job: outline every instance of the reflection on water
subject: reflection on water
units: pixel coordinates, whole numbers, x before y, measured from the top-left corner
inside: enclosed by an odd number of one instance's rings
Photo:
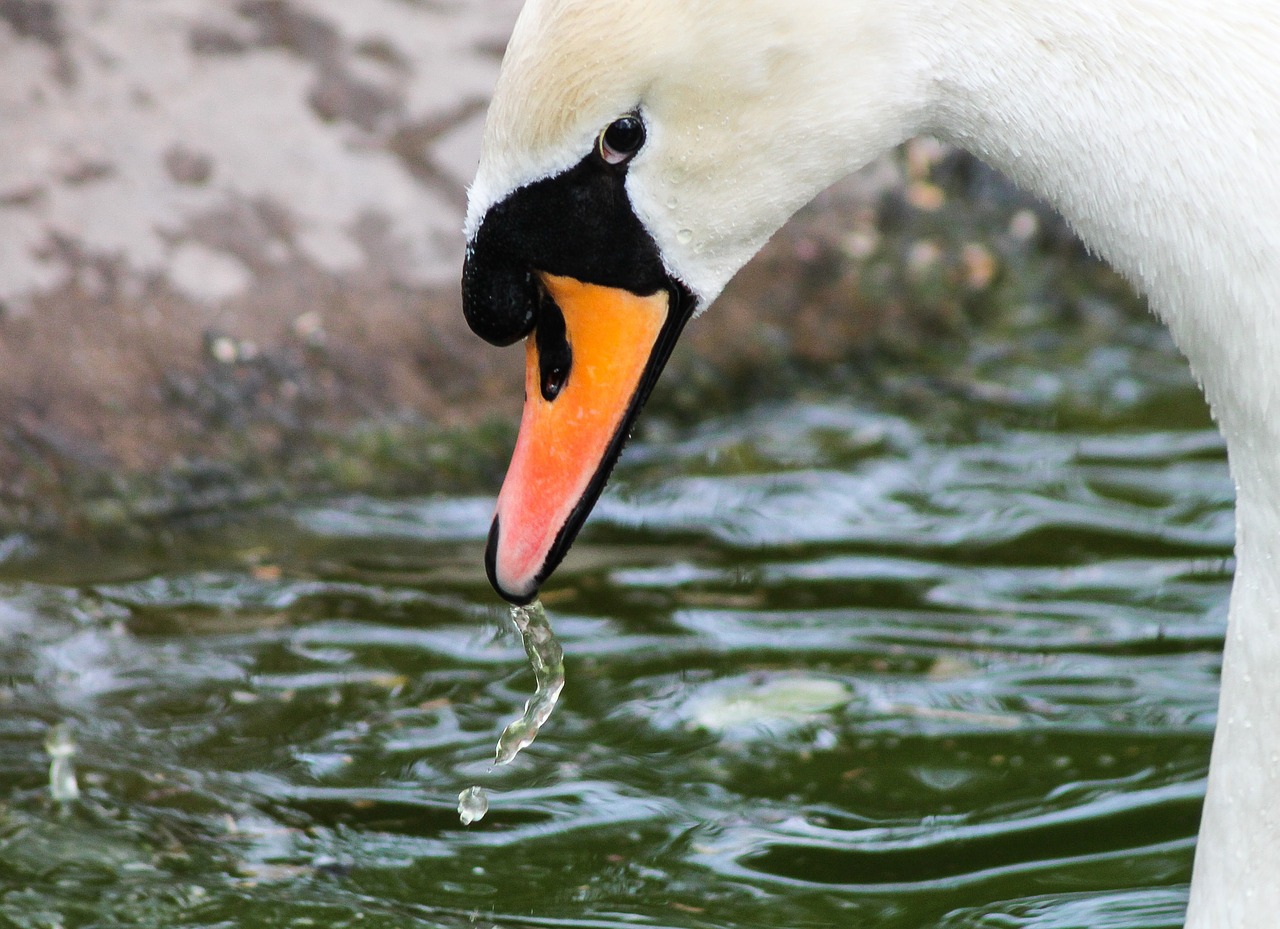
[[[1100,403],[1097,417],[1062,429],[993,413],[944,435],[869,402],[818,397],[729,415],[634,446],[580,543],[546,593],[574,685],[541,738],[508,767],[490,770],[493,742],[532,688],[524,656],[482,574],[490,499],[336,500],[147,549],[80,554],[12,544],[0,598],[0,922],[17,926],[849,926],[964,929],[1162,929],[1180,924],[1213,722],[1232,542],[1231,492],[1218,437],[1198,420],[1145,429],[1141,407],[1189,405],[1194,388],[1158,367],[1125,394],[1133,416]],[[45,736],[61,722],[73,724],[81,797],[61,815],[50,798]],[[459,790],[480,780],[498,789],[486,818],[463,829],[455,812]],[[1087,375],[1053,394],[1053,404],[1099,393]]]

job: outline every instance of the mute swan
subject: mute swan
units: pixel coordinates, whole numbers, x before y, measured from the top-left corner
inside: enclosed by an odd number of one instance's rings
[[[681,329],[795,210],[835,180],[913,134],[931,133],[964,146],[1058,207],[1089,245],[1143,289],[1190,361],[1225,437],[1237,496],[1237,568],[1230,604],[1219,713],[1187,919],[1193,929],[1265,929],[1280,924],[1280,321],[1280,187],[1274,166],[1280,144],[1280,8],[1271,0],[677,0],[529,0],[515,28],[488,116],[477,177],[470,191],[463,289],[466,317],[476,333],[499,345],[527,338],[527,398],[519,437],[490,533],[485,563],[494,586],[509,601],[528,601],[571,544]]]

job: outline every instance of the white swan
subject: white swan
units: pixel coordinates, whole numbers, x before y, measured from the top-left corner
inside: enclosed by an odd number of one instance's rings
[[[688,314],[705,305],[790,214],[831,182],[914,133],[931,133],[966,147],[1057,206],[1090,245],[1147,293],[1199,377],[1225,438],[1237,494],[1237,567],[1230,607],[1219,716],[1187,920],[1194,929],[1267,929],[1280,924],[1280,311],[1280,174],[1280,3],[1264,0],[530,0],[516,26],[488,118],[478,175],[470,194],[463,304],[474,330],[497,344],[528,338],[528,396],[521,433],[494,521],[486,564],[494,584],[509,600],[527,600],[562,556],[602,486],[628,427]]]

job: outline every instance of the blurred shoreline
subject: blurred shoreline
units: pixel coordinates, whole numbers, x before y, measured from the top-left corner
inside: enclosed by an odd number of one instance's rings
[[[519,415],[522,356],[485,345],[466,329],[457,294],[461,219],[487,97],[518,2],[495,0],[416,5],[392,0],[136,1],[10,0],[0,6],[0,58],[6,61],[0,130],[0,385],[0,526],[41,531],[98,532],[319,493],[496,490]],[[968,156],[924,138],[823,194],[776,237],[686,335],[653,399],[658,414],[695,415],[700,408],[793,389],[815,372],[864,380],[878,364],[939,361],[981,327],[1101,301],[1126,314],[1142,306],[1116,277],[1087,256],[1058,219]]]

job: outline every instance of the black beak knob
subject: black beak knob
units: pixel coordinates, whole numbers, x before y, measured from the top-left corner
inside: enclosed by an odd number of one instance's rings
[[[505,261],[501,257],[477,248],[474,244],[468,247],[462,275],[462,295],[464,316],[472,331],[490,343],[503,346],[519,341],[532,331],[536,321],[541,289],[530,270]]]

